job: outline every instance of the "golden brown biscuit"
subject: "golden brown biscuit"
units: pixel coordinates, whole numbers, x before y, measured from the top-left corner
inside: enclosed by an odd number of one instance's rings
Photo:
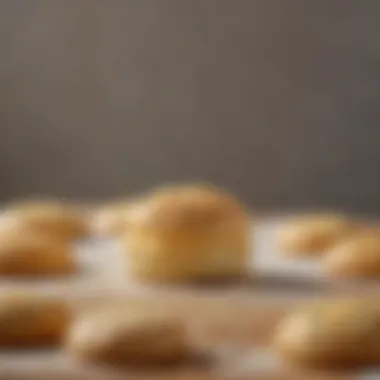
[[[301,217],[290,222],[279,233],[277,241],[279,250],[287,254],[304,256],[317,255],[322,253],[342,238],[353,232],[357,226],[352,221],[348,220],[345,216],[336,214],[321,214]]]
[[[327,253],[324,260],[324,265],[327,273],[334,276],[361,277],[380,277],[380,234],[373,231],[364,232],[344,239],[331,248]]]
[[[75,271],[76,265],[74,256],[68,245],[50,238],[42,234],[18,230],[9,231],[0,233],[0,275],[13,276],[46,276],[70,274]]]
[[[67,343],[68,350],[75,356],[85,361],[102,363],[114,365],[159,365],[175,363],[184,360],[189,352],[184,326],[178,321],[168,316],[149,309],[135,308],[107,310],[86,313],[79,317],[72,327],[68,334]]]
[[[70,311],[67,305],[62,301],[48,297],[25,293],[4,293],[0,295],[0,347],[4,348],[41,346],[58,344],[64,336],[70,320]]]
[[[334,366],[345,367],[380,364],[380,316],[379,309],[374,307],[369,301],[346,300],[333,300],[312,304],[290,314],[280,323],[276,332],[274,344],[280,355],[290,362],[308,366],[327,367]]]
[[[241,275],[248,270],[252,238],[250,220],[243,207],[231,196],[213,188],[180,186],[171,188],[160,189],[140,204],[133,215],[129,220],[128,231],[125,240],[125,251],[127,256],[129,272],[135,279],[153,281],[186,281],[201,278],[227,277]]]
[[[3,216],[7,220],[14,220],[23,225],[27,228],[32,229],[37,232],[43,233],[49,236],[57,238],[63,241],[69,241],[81,238],[87,235],[89,231],[89,227],[87,219],[84,215],[69,205],[55,201],[45,200],[47,201],[32,201],[11,205]]]

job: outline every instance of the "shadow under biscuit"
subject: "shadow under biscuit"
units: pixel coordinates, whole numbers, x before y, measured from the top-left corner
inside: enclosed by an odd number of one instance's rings
[[[330,291],[330,285],[322,280],[320,279],[300,277],[291,276],[275,274],[256,274],[251,276],[247,276],[243,281],[244,286],[254,287],[259,290],[264,290],[297,291],[303,292],[308,291]]]
[[[47,342],[40,341],[39,343],[37,339],[33,340],[28,341],[26,339],[24,342],[20,341],[16,343],[0,343],[0,354],[11,354],[12,356],[23,355],[28,354],[32,352],[34,356],[35,355],[42,355],[49,354],[54,351],[59,352],[61,349],[62,342],[58,341],[52,342],[54,341],[45,341]]]
[[[92,271],[88,268],[84,268],[80,267],[67,273],[51,274],[26,274],[22,273],[18,274],[0,274],[0,284],[3,282],[14,282],[16,283],[20,281],[28,283],[39,283],[49,281],[61,280],[69,281],[74,279],[78,277],[91,277]]]
[[[217,367],[219,362],[217,357],[211,353],[193,353],[185,358],[171,362],[165,362],[149,363],[145,362],[137,363],[92,363],[81,360],[80,365],[85,368],[107,372],[121,375],[126,373],[138,375],[147,374],[157,374],[158,370],[161,375],[166,374],[170,375],[194,372],[206,373],[210,372]]]
[[[332,286],[328,283],[318,279],[314,279],[300,278],[275,274],[256,274],[247,276],[231,277],[199,278],[192,281],[169,284],[162,284],[159,286],[164,288],[175,287],[185,289],[208,290],[240,290],[244,289],[262,291],[281,291],[285,292],[290,291],[292,292],[297,291],[301,292],[318,291],[330,291]]]

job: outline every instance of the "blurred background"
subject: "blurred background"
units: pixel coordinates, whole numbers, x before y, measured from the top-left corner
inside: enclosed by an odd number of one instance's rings
[[[250,204],[264,211],[324,207],[334,207],[362,213],[380,212],[380,148],[380,0],[32,0],[0,0],[0,202],[32,194],[52,194],[82,199],[96,199],[133,193],[166,181],[207,180],[228,188]]]

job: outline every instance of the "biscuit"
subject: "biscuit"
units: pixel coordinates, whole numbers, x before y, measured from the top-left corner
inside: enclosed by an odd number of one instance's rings
[[[1,219],[12,220],[30,229],[64,241],[72,241],[87,236],[89,232],[89,224],[85,215],[80,212],[73,207],[57,201],[46,200],[44,201],[32,201],[14,204],[9,206]]]
[[[127,232],[130,219],[133,218],[139,204],[137,200],[133,201],[129,200],[130,201],[121,201],[106,205],[97,210],[94,215],[92,219],[92,228],[96,235],[108,237],[117,237]]]
[[[185,327],[177,320],[164,314],[160,314],[150,308],[133,308],[120,308],[112,310],[105,309],[86,313],[80,316],[74,323],[68,334],[66,346],[69,352],[80,360],[117,366],[130,365],[139,365],[143,366],[173,364],[184,360],[187,356],[189,351]]]
[[[243,206],[230,195],[214,188],[191,186],[179,186],[156,190],[135,210],[134,216],[129,219],[128,232],[125,236],[124,243],[128,272],[131,277],[138,280],[164,282],[189,281],[200,278],[210,279],[218,277],[234,277],[246,274],[250,265],[250,258],[252,246],[251,222]]]
[[[321,367],[346,367],[372,365],[380,363],[380,318],[379,309],[374,307],[369,301],[343,299],[345,300],[331,300],[306,306],[290,314],[282,320],[278,327],[275,335],[274,344],[277,351],[285,360],[302,366]]]
[[[17,348],[53,345],[60,343],[65,334],[71,318],[71,313],[69,307],[63,301],[49,297],[28,293],[12,292],[10,293],[2,293],[0,296],[0,347],[5,348]]]
[[[337,214],[320,214],[300,217],[290,222],[281,229],[277,238],[277,245],[280,251],[286,254],[298,256],[311,256],[319,255],[334,244],[339,240],[353,232],[356,227],[352,221],[348,220],[345,216]]]
[[[380,234],[378,233],[368,231],[346,238],[339,242],[328,251],[324,259],[324,267],[327,273],[334,276],[351,277],[380,277]]]
[[[64,275],[73,273],[76,268],[75,258],[68,245],[50,238],[41,234],[24,231],[14,230],[0,233],[0,275],[7,276],[43,276]]]

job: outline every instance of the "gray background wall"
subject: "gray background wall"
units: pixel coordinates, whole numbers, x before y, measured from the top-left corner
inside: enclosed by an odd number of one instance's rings
[[[132,192],[169,180],[207,179],[225,186],[262,209],[295,207],[332,206],[361,211],[380,211],[378,166],[380,157],[380,0],[26,0],[0,0],[0,200],[26,195],[51,193],[73,197],[102,197]]]

